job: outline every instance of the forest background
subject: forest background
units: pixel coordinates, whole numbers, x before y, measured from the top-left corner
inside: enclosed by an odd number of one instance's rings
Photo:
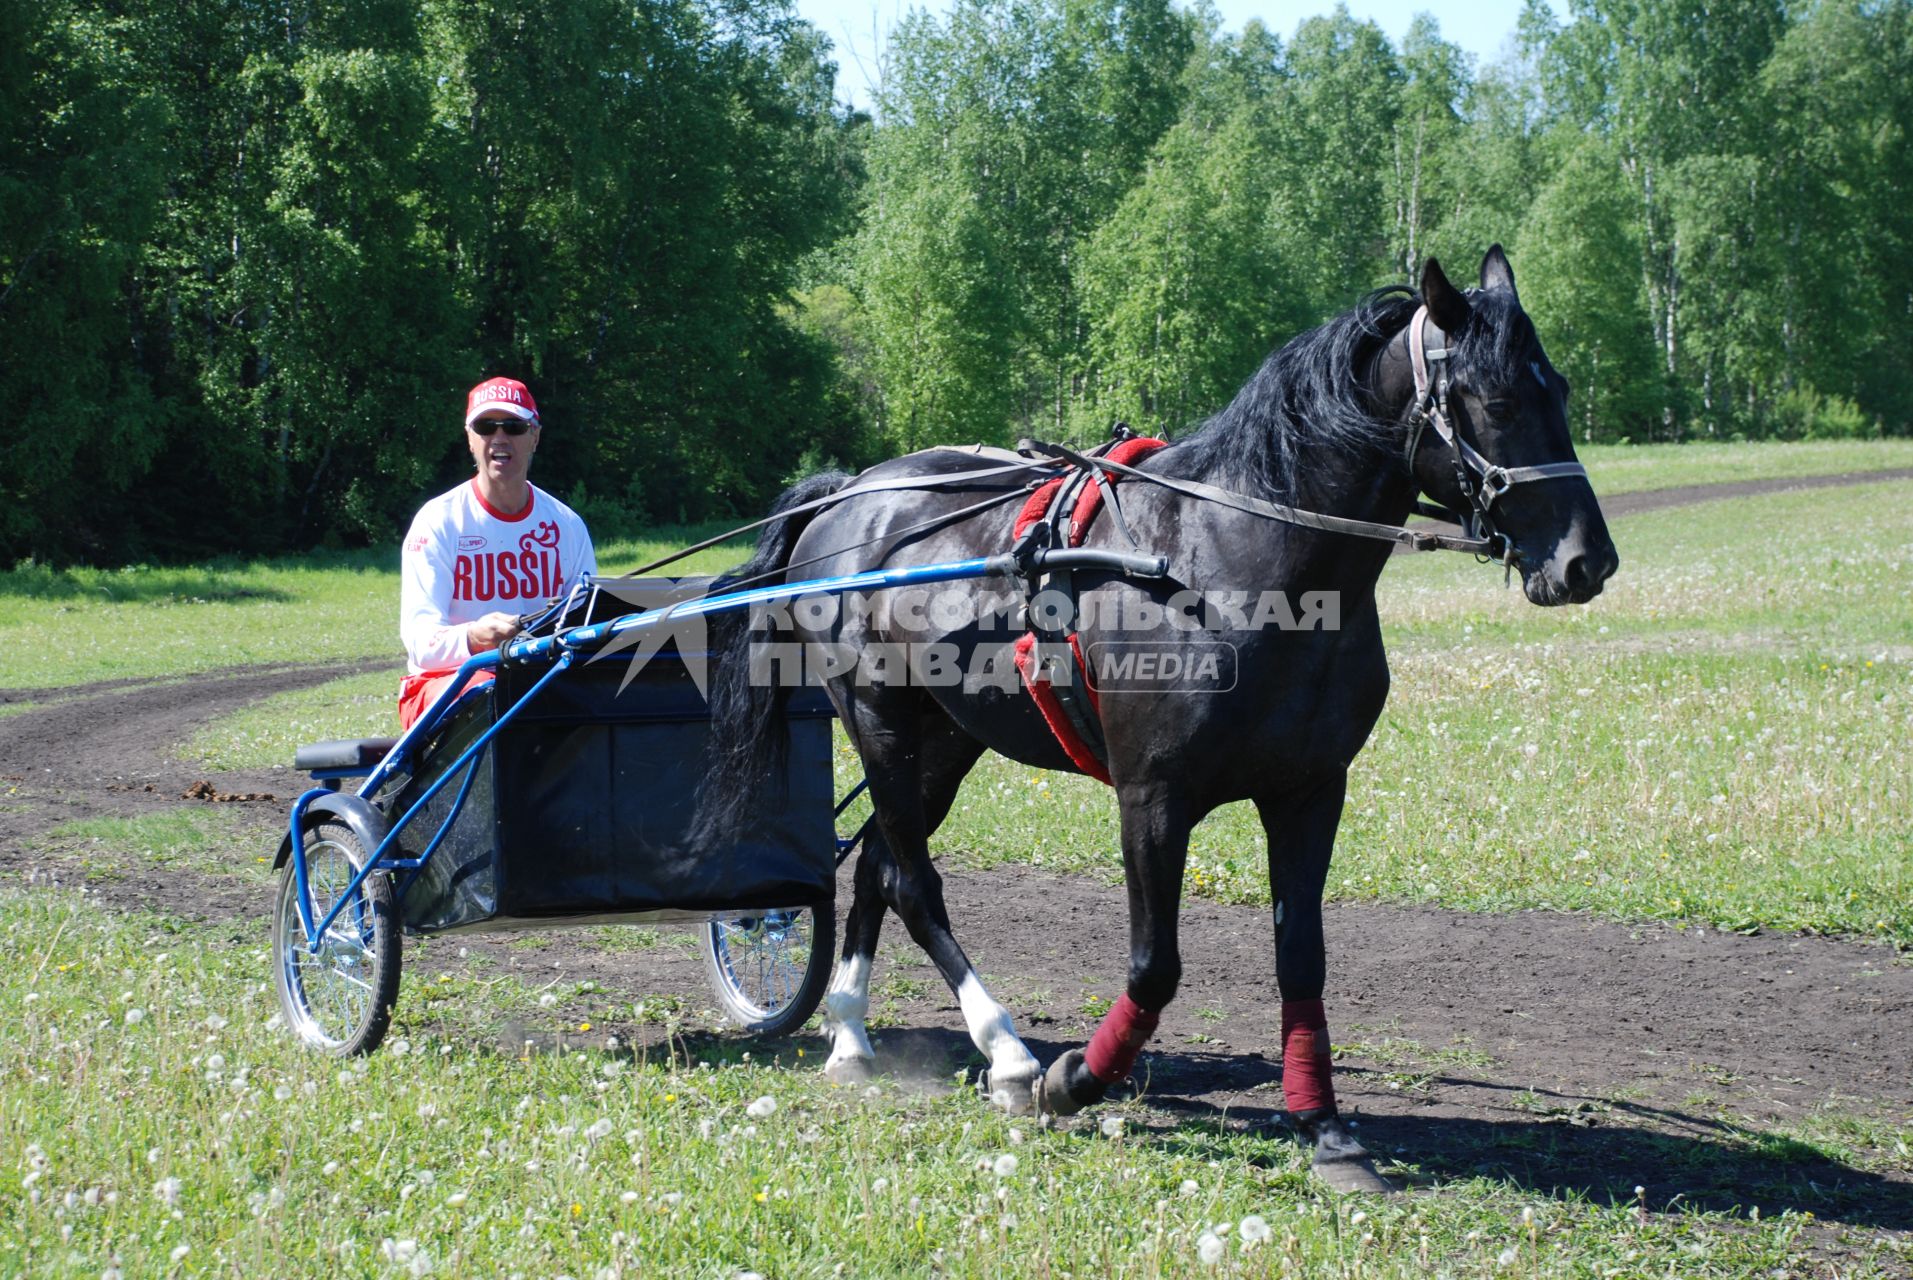
[[[395,542],[417,503],[470,469],[457,427],[467,386],[500,371],[529,381],[549,424],[537,480],[581,509],[601,536],[760,510],[784,481],[825,462],[854,466],[927,443],[1099,437],[1114,420],[1173,436],[1222,406],[1272,347],[1438,256],[1465,282],[1489,243],[1505,243],[1550,356],[1572,382],[1576,438],[1605,441],[1906,435],[1913,413],[1913,0],[1574,0],[1566,18],[1532,0],[1504,57],[1482,66],[1421,18],[1398,44],[1341,8],[1282,34],[1162,0],[958,0],[947,13],[913,12],[892,32],[869,113],[839,102],[830,42],[779,0],[217,0],[158,5],[87,0],[0,0],[0,387],[10,464],[0,474],[0,562],[114,563]]]

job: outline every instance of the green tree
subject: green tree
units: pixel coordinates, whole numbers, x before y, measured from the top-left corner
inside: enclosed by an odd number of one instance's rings
[[[1571,384],[1570,419],[1584,440],[1645,438],[1661,402],[1653,339],[1644,307],[1638,222],[1633,218],[1633,196],[1612,145],[1590,137],[1575,151],[1533,202],[1516,245],[1522,299],[1556,366]]]
[[[167,409],[153,395],[146,362],[152,340],[127,296],[137,290],[142,245],[156,218],[165,170],[158,142],[164,106],[140,90],[130,75],[125,24],[87,14],[74,5],[36,0],[0,0],[0,142],[0,395],[16,420],[5,478],[0,480],[0,555],[58,557],[104,551],[126,534],[118,514],[166,442]]]
[[[1286,87],[1280,74],[1281,46],[1256,22],[1238,40],[1225,42],[1202,60],[1207,72],[1201,76],[1178,123],[1160,140],[1147,171],[1091,238],[1079,260],[1079,280],[1090,322],[1089,361],[1080,433],[1090,435],[1116,417],[1149,431],[1175,430],[1220,406],[1255,367],[1275,338],[1305,325],[1310,318],[1281,257],[1271,216],[1278,185],[1295,181],[1277,129]]]

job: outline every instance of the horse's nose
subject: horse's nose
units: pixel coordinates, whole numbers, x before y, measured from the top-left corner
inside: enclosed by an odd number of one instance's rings
[[[1572,556],[1563,567],[1563,579],[1572,594],[1578,598],[1590,598],[1600,592],[1602,585],[1618,568],[1618,554],[1611,545]]]

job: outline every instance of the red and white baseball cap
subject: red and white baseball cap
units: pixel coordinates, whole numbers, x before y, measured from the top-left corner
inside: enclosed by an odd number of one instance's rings
[[[494,410],[502,410],[522,419],[537,423],[539,419],[535,401],[524,383],[510,378],[496,377],[480,383],[468,392],[466,423],[468,427],[483,413]]]

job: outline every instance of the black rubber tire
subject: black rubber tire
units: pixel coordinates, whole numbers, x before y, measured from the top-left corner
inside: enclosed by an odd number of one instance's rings
[[[282,1016],[295,1037],[309,1047],[339,1058],[373,1053],[389,1029],[399,989],[401,962],[401,933],[389,874],[376,873],[366,878],[359,891],[363,906],[342,912],[332,929],[354,931],[363,945],[363,983],[369,998],[340,1018],[314,1011],[312,996],[292,948],[303,946],[303,929],[299,921],[291,858],[282,871],[271,930],[274,979]],[[342,855],[354,870],[363,866],[368,855],[351,829],[340,822],[323,822],[306,834],[308,868],[316,869]],[[344,964],[321,973],[318,965],[310,966],[316,980],[335,983],[349,981],[338,974],[362,962],[349,956]],[[331,903],[315,884],[313,909],[323,916]],[[342,880],[331,887],[334,895],[345,886]]]
[[[803,908],[790,913],[768,912],[756,917],[708,921],[700,933],[710,984],[725,1016],[741,1029],[758,1036],[779,1037],[799,1030],[815,1011],[824,994],[833,967],[835,944],[835,911],[827,908]],[[809,922],[808,952],[801,975],[788,984],[787,998],[772,1004],[743,991],[736,973],[737,927],[767,931],[775,927],[774,918],[785,913]]]

